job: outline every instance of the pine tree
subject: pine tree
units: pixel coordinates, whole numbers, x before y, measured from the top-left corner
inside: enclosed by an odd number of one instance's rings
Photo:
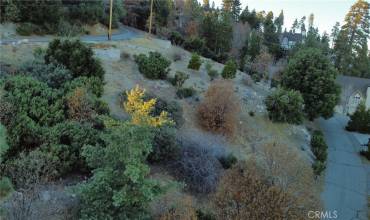
[[[302,33],[306,32],[305,22],[306,18],[307,17],[303,16],[300,21],[299,23],[301,32]]]
[[[344,24],[341,29],[339,33],[335,43],[336,65],[343,74],[348,74],[360,76],[367,75],[363,73],[359,73],[359,70],[355,68],[363,65],[357,65],[362,62],[365,62],[365,67],[367,60],[366,55],[367,45],[367,40],[370,35],[370,22],[369,7],[369,3],[363,0],[358,0],[351,8],[347,14],[345,18]]]
[[[278,17],[276,19],[275,17],[274,24],[275,24],[277,28],[277,32],[280,34],[282,31],[282,27],[284,24],[284,14],[282,9]]]
[[[340,24],[341,23],[337,22],[336,23],[333,27],[331,31],[331,35],[330,35],[332,42],[332,47],[334,47],[334,44],[337,40],[339,34],[340,28]]]
[[[240,14],[241,10],[241,5],[240,0],[233,0],[231,11],[234,21],[238,21],[239,19]]]
[[[264,30],[263,34],[264,38],[264,43],[268,48],[270,53],[276,56],[277,55],[279,54],[280,48],[278,34],[276,31],[276,28],[273,22],[273,13],[271,12],[269,12],[265,18],[264,25]]]
[[[299,27],[299,24],[297,19],[295,19],[292,25],[291,29],[294,34]]]

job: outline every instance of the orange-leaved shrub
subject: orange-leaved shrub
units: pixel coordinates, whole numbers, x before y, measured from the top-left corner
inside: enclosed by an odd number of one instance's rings
[[[204,100],[199,105],[197,113],[198,119],[199,124],[205,129],[216,133],[220,133],[226,135],[232,135],[236,127],[238,118],[238,114],[240,110],[240,105],[237,97],[235,96],[233,86],[231,82],[226,80],[218,80],[212,83],[205,94]]]
[[[216,212],[216,219],[234,219],[238,220],[247,219],[286,219],[288,220],[303,219],[305,215],[300,210],[298,206],[295,202],[295,197],[288,193],[278,186],[268,184],[255,167],[250,163],[241,163],[228,170],[221,180],[213,200],[214,207]]]

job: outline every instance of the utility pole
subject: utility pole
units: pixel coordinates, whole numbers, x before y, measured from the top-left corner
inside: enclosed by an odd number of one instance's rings
[[[111,40],[112,34],[112,20],[113,4],[113,0],[110,0],[110,12],[109,25],[108,36],[108,40]]]
[[[155,0],[151,0],[150,16],[149,27],[149,35],[151,35],[152,23],[153,9],[153,1]]]

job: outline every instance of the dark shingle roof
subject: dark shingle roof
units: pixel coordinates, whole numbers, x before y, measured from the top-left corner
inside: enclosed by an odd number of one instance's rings
[[[303,38],[303,35],[301,33],[285,32],[281,34],[280,38],[281,42],[285,37],[289,40],[287,41],[301,42]]]
[[[342,87],[342,90],[346,89],[353,93],[357,91],[359,91],[363,94],[365,95],[368,87],[370,87],[370,79],[357,77],[349,76],[339,75],[336,80],[338,84]]]

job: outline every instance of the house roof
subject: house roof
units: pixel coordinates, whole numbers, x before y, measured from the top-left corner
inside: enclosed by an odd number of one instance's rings
[[[301,33],[285,32],[281,34],[280,37],[280,41],[282,41],[285,37],[289,40],[287,41],[301,42],[303,38],[303,35]]]
[[[361,92],[364,96],[366,93],[368,87],[369,89],[370,85],[370,79],[357,77],[349,76],[339,75],[336,80],[338,84],[342,87],[342,94],[345,90],[346,93],[353,93],[357,91]]]

